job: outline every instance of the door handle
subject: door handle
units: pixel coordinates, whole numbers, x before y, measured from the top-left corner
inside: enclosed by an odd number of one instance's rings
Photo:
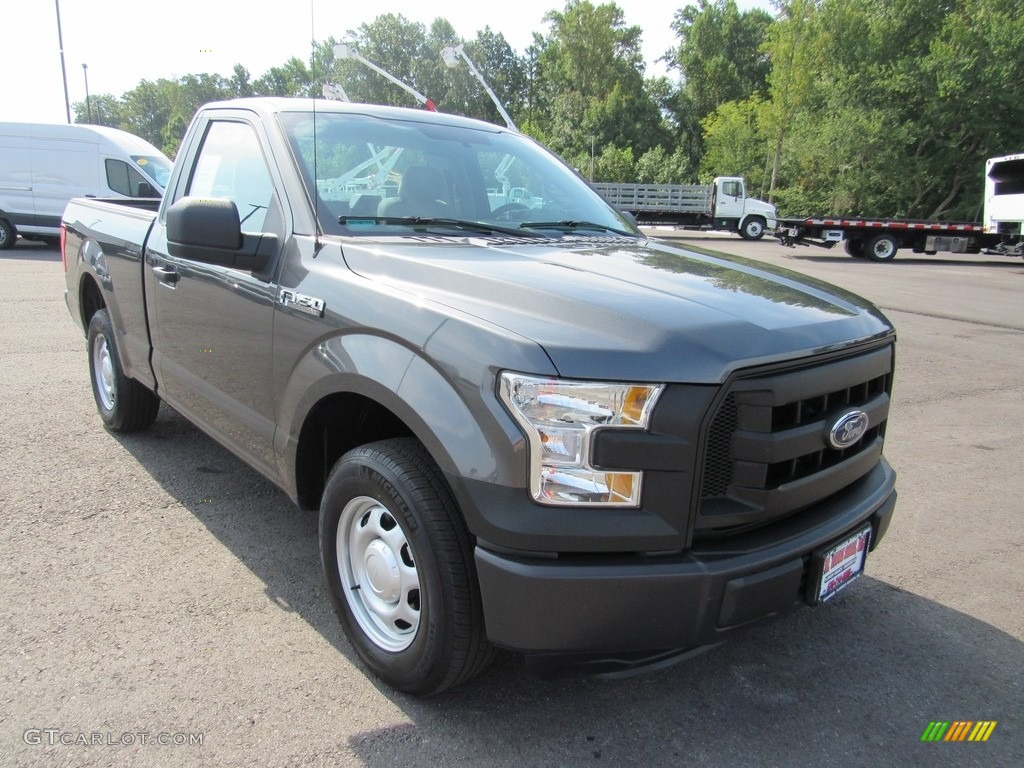
[[[165,284],[172,285],[178,282],[180,276],[178,272],[175,268],[171,267],[155,266],[153,268],[153,272],[156,276],[158,281]]]

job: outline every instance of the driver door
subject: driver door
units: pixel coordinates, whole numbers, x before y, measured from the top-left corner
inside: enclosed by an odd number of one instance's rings
[[[217,439],[242,454],[271,477],[277,476],[273,450],[275,415],[272,380],[272,345],[276,290],[274,284],[241,270],[196,262],[168,254],[165,223],[157,221],[146,252],[147,308],[153,340],[153,367],[158,379],[158,393],[173,407],[201,425]],[[189,168],[175,191],[176,199],[184,196],[231,199],[237,205],[244,232],[271,232],[278,235],[278,248],[283,247],[285,231],[284,209],[255,125],[234,116],[230,119],[210,118]]]

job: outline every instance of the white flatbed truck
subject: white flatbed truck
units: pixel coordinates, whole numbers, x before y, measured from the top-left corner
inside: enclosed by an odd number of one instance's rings
[[[756,240],[777,227],[777,214],[775,206],[747,196],[744,179],[739,177],[716,177],[711,185],[644,184],[599,182],[591,184],[613,207],[632,214],[639,224],[687,226],[736,232],[746,239]]]

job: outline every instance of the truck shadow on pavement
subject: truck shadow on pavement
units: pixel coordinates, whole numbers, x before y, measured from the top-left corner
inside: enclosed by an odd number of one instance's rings
[[[407,765],[560,766],[583,764],[639,765],[782,766],[833,764],[841,754],[843,765],[982,765],[1019,765],[1024,754],[1024,710],[1020,707],[1024,680],[1024,642],[978,619],[867,576],[826,607],[799,611],[751,630],[734,641],[671,668],[624,680],[542,680],[526,672],[519,657],[506,653],[484,674],[460,687],[431,699],[414,699],[374,682],[381,694],[399,707],[411,723],[358,733],[341,744],[307,745],[306,764],[322,764],[355,754],[361,765],[384,768]],[[283,610],[295,612],[357,668],[365,670],[346,640],[325,592],[319,557],[316,513],[299,511],[282,492],[165,406],[151,432],[115,438],[168,493],[193,515],[264,584],[267,598]],[[924,729],[934,720],[996,720],[999,724],[986,744],[927,744],[920,741]]]
[[[962,267],[989,267],[1014,270],[1024,273],[1024,264],[1019,257],[979,256],[964,259],[946,258],[931,258],[926,256],[898,255],[892,261],[882,262],[848,257],[841,253],[825,254],[815,252],[791,251],[786,254],[788,258],[818,263],[841,263],[861,267],[893,268],[924,265]]]

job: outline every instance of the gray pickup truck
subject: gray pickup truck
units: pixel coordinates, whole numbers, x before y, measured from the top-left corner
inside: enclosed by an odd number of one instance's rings
[[[195,115],[161,203],[76,199],[65,210],[62,232],[68,309],[86,333],[92,387],[103,424],[121,433],[148,428],[164,402],[279,486],[303,509],[319,509],[321,556],[329,592],[348,638],[368,666],[393,687],[419,695],[440,692],[482,671],[498,647],[521,653],[536,670],[615,674],[668,664],[758,621],[827,600],[857,577],[889,524],[896,498],[894,473],[882,456],[894,364],[894,329],[872,305],[839,289],[747,260],[699,254],[649,239],[557,158],[523,135],[478,121],[428,112],[310,100],[252,99],[209,104]]]

